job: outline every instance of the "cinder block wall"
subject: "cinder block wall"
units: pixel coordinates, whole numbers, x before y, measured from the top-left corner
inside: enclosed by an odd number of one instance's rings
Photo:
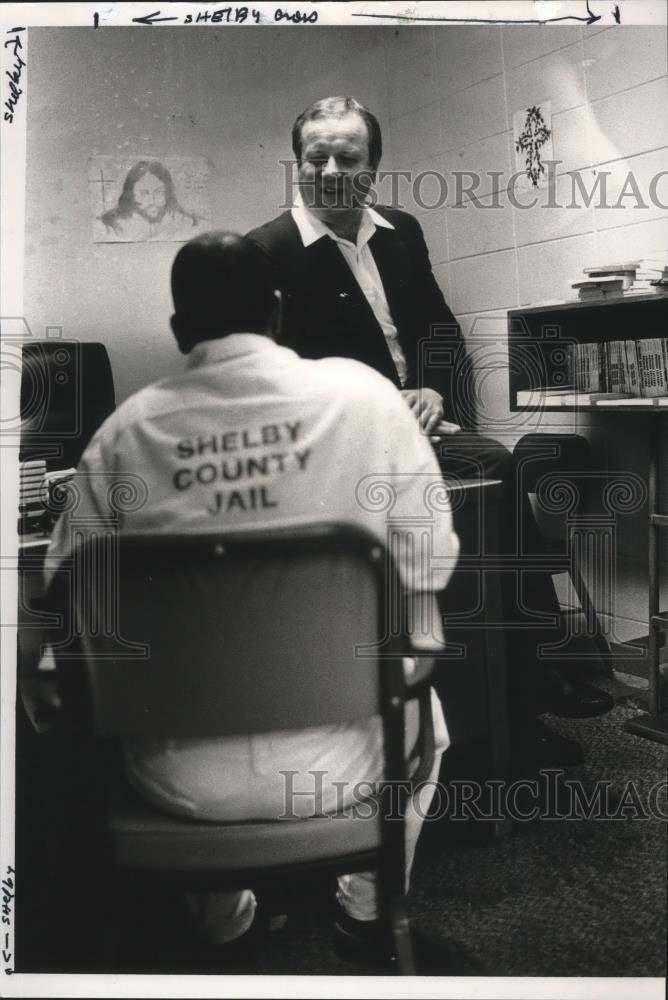
[[[286,202],[286,172],[280,161],[291,159],[291,128],[296,115],[315,99],[331,93],[355,92],[386,120],[383,36],[372,28],[207,28],[160,28],[157,32],[134,28],[35,28],[29,32],[30,76],[27,147],[24,312],[34,336],[43,336],[46,326],[61,326],[64,337],[105,342],[110,354],[119,402],[148,382],[179,370],[183,363],[169,328],[171,309],[168,273],[179,243],[94,244],[86,165],[91,155],[151,158],[164,156],[203,157],[210,161],[211,225],[243,232],[277,215]]]
[[[561,301],[574,296],[570,286],[585,266],[649,256],[668,249],[667,210],[650,202],[650,180],[668,169],[667,29],[635,27],[445,27],[402,28],[384,37],[388,87],[389,133],[384,168],[440,172],[447,181],[447,205],[425,208],[443,199],[434,177],[421,183],[422,206],[410,197],[410,185],[397,186],[407,208],[418,215],[428,241],[436,275],[477,359],[479,429],[512,448],[522,434],[532,429],[582,431],[594,446],[595,469],[646,474],[648,418],[510,414],[508,407],[506,313],[509,308],[548,300]],[[551,102],[555,185],[550,200],[563,207],[548,208],[548,192],[539,190],[539,203],[529,210],[514,206],[508,196],[508,179],[516,168],[512,129],[514,112],[547,101]],[[623,639],[647,632],[646,508],[619,518],[616,548],[614,632]],[[571,195],[573,181],[568,171],[578,171],[587,192],[606,171],[607,205],[615,205],[630,171],[647,207],[638,207],[637,197],[625,196],[620,207],[607,208]],[[473,195],[458,194],[453,171],[470,171],[483,176]],[[668,205],[667,173],[657,183],[656,199]],[[668,442],[664,442],[664,495],[668,478]],[[531,194],[517,188],[517,201],[531,203]],[[572,597],[562,589],[564,602]]]

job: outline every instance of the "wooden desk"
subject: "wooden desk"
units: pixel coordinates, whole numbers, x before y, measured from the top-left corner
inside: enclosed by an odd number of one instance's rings
[[[498,508],[501,484],[499,480],[471,480],[450,484],[454,526],[460,540],[460,553],[456,569],[440,600],[445,622],[446,651],[435,670],[434,685],[442,701],[452,745],[444,757],[443,781],[464,780],[479,783],[508,780],[510,768],[509,731],[505,647],[502,634],[503,620],[498,534]],[[507,833],[511,827],[510,819],[493,820],[495,835]]]

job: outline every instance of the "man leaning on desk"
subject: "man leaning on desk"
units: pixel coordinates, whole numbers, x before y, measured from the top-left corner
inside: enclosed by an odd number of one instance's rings
[[[520,551],[516,535],[517,509],[519,503],[525,540],[534,552],[540,549],[540,536],[527,496],[517,496],[514,458],[501,444],[467,430],[472,398],[465,374],[453,381],[447,367],[422,365],[419,351],[436,329],[449,331],[446,345],[457,350],[456,371],[466,373],[467,367],[460,330],[433,276],[425,241],[417,219],[400,210],[367,205],[382,153],[381,129],[375,115],[353,98],[336,96],[316,101],[297,117],[292,130],[292,145],[298,168],[298,193],[292,209],[247,234],[266,253],[285,304],[280,342],[307,358],[342,356],[362,361],[384,375],[398,388],[424,433],[431,438],[444,475],[502,479],[499,532],[503,549],[509,556]],[[582,680],[574,663],[539,662],[537,647],[555,637],[534,627],[505,630],[513,740],[520,752],[533,751],[546,763],[565,763],[579,757],[579,748],[545,728],[535,717],[543,711],[574,718],[601,715],[614,705],[609,695]],[[563,620],[551,576],[532,569],[531,588],[534,610]],[[512,574],[502,574],[504,615],[510,622],[519,615]]]

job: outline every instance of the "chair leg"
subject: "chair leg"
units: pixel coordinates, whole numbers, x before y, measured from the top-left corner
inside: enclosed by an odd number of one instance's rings
[[[601,655],[601,660],[604,668],[605,674],[609,679],[614,679],[614,671],[611,652],[607,641],[603,633],[599,628],[593,638],[596,645]]]
[[[385,932],[389,953],[392,958],[394,969],[399,975],[415,975],[415,965],[406,906],[405,848],[402,835],[392,851],[386,841],[384,855],[377,870],[376,892],[380,918]],[[396,838],[396,830],[392,831]]]
[[[406,912],[405,899],[403,895],[391,893],[387,900],[387,918],[389,925],[392,953],[396,960],[399,975],[406,976],[414,976],[416,973],[408,920]]]
[[[572,568],[570,573],[588,628],[592,627],[592,638],[600,654],[606,676],[612,679],[614,675],[611,652],[607,641],[601,627],[597,612],[592,602],[584,580],[577,569]]]

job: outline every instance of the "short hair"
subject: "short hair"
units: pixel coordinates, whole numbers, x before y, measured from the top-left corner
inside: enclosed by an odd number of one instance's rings
[[[265,332],[269,326],[275,303],[274,290],[275,286],[269,261],[257,245],[240,234],[228,231],[217,231],[201,234],[184,245],[176,255],[171,271],[171,288],[181,341],[185,341],[188,349],[202,340],[211,339],[235,332]]]
[[[310,121],[328,117],[342,117],[350,113],[356,113],[361,117],[367,128],[369,148],[369,160],[371,167],[375,170],[380,162],[382,155],[382,137],[379,122],[372,112],[353,97],[347,96],[334,96],[321,99],[308,106],[296,119],[292,131],[292,148],[297,161],[301,164],[302,154],[302,131],[305,124]]]

